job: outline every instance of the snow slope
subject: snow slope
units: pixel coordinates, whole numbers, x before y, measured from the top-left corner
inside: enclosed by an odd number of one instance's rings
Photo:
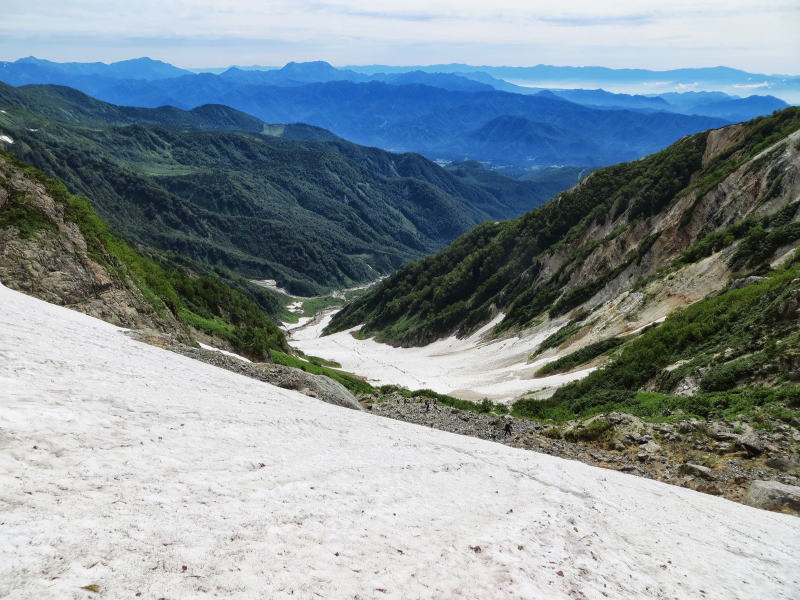
[[[696,598],[789,600],[800,596],[800,520],[645,479],[339,408],[134,341],[110,325],[0,287],[0,576],[0,596],[12,598],[220,598],[437,599],[466,598],[583,599]],[[99,585],[99,595],[80,588]]]
[[[502,313],[467,338],[461,339],[451,336],[422,347],[402,348],[380,343],[372,339],[356,339],[351,334],[356,328],[323,337],[322,332],[336,311],[331,311],[312,323],[289,330],[290,344],[308,354],[336,361],[346,370],[362,376],[375,384],[396,384],[412,389],[427,389],[469,400],[480,400],[485,397],[495,401],[511,401],[528,392],[548,388],[554,389],[589,374],[595,368],[589,368],[570,373],[534,378],[535,372],[545,363],[554,360],[557,356],[531,362],[528,357],[541,342],[565,324],[566,319],[556,319],[550,327],[525,334],[485,341],[481,338],[503,319]]]

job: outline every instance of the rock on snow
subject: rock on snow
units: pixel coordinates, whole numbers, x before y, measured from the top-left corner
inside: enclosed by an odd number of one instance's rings
[[[336,407],[129,339],[114,326],[0,287],[0,594],[13,598],[199,598],[501,598],[552,599],[651,598],[788,599],[800,596],[800,520],[653,481]],[[83,589],[98,585],[101,597]]]

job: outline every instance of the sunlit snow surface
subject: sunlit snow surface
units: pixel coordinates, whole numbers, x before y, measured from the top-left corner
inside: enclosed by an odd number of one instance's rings
[[[322,337],[322,331],[334,316],[331,312],[314,323],[290,330],[290,344],[308,354],[339,362],[343,369],[365,377],[374,384],[396,384],[412,389],[427,389],[471,400],[479,400],[486,397],[496,401],[509,401],[529,392],[548,388],[552,389],[585,376],[595,369],[589,368],[570,373],[534,378],[535,372],[554,357],[532,362],[528,358],[541,342],[566,323],[566,319],[555,320],[551,327],[523,337],[513,336],[485,341],[481,338],[504,318],[502,313],[468,338],[460,339],[453,336],[432,343],[423,347],[401,348],[377,342],[373,339],[356,339],[351,334],[353,329]]]
[[[700,598],[789,600],[800,597],[800,518],[761,511],[707,495],[577,463],[336,407],[131,340],[115,327],[0,287],[0,597],[47,599],[78,598],[203,598],[580,599]],[[99,595],[79,589],[99,585]]]

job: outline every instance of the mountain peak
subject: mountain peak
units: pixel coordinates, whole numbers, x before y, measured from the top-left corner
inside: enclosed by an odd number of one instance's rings
[[[285,73],[300,74],[308,75],[313,74],[317,75],[338,72],[338,70],[329,63],[324,61],[295,62],[293,61],[288,63],[279,70]]]

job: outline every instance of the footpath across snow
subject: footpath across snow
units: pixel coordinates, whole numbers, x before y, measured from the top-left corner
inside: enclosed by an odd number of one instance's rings
[[[106,598],[181,599],[197,598],[470,599],[795,599],[800,597],[800,521],[657,482],[336,407],[137,342],[110,325],[0,287],[0,549],[0,597],[20,599]]]

